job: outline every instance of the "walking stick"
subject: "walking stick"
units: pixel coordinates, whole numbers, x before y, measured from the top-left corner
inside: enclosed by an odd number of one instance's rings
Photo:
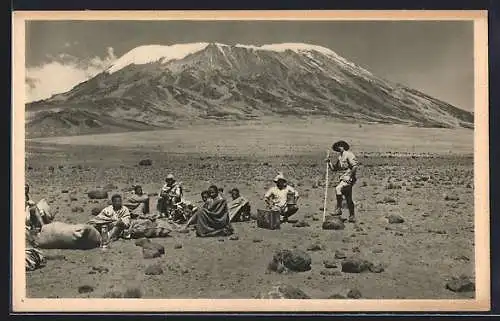
[[[328,193],[329,175],[329,164],[327,161],[326,165],[326,169],[325,186],[324,204],[323,211],[323,218],[322,222],[324,223],[326,219],[327,200]],[[328,149],[327,154],[327,158],[328,160],[330,156],[330,152]]]

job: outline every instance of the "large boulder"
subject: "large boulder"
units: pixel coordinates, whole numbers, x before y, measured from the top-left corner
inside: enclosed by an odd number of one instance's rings
[[[274,271],[273,266],[277,266],[275,271],[279,271],[281,265],[285,270],[297,272],[303,272],[311,270],[311,258],[309,254],[301,250],[294,249],[290,250],[284,249],[286,250],[281,250],[275,253],[272,260],[270,264],[270,269]]]
[[[373,263],[369,262],[369,261],[358,258],[348,258],[341,262],[342,272],[347,273],[361,273],[367,271],[371,270],[370,269],[373,265]]]

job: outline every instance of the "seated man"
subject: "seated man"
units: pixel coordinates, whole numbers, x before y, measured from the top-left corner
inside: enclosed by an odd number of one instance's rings
[[[220,196],[217,186],[213,185],[209,187],[210,198],[206,204],[207,205],[198,209],[194,215],[196,218],[196,234],[198,237],[221,236],[227,236],[232,234],[233,230],[229,220],[229,212],[226,200]]]
[[[240,196],[240,192],[237,188],[233,188],[230,192],[232,199],[228,204],[230,221],[248,221],[250,218],[250,213],[251,209],[249,201],[245,197]]]
[[[171,216],[171,212],[176,208],[177,203],[181,202],[183,193],[181,183],[176,181],[173,175],[169,174],[165,180],[166,184],[164,184],[159,193],[159,197],[157,205],[157,209],[162,217],[166,215],[169,217]]]
[[[106,207],[95,217],[88,224],[94,225],[100,232],[102,225],[107,225],[109,232],[109,240],[111,241],[116,239],[120,237],[124,231],[130,227],[130,213],[129,209],[122,204],[122,198],[120,194],[116,194],[111,197],[112,205]]]
[[[270,210],[275,211],[279,211],[281,218],[283,222],[287,222],[289,217],[296,213],[298,209],[296,202],[298,200],[299,196],[298,192],[292,187],[287,184],[287,181],[281,173],[275,177],[274,181],[276,184],[276,186],[270,188],[266,193],[264,197],[267,205]]]
[[[149,213],[149,196],[143,192],[142,188],[139,184],[134,187],[134,194],[130,195],[126,200],[124,204],[131,212],[130,213],[132,218],[140,217],[145,214]]]

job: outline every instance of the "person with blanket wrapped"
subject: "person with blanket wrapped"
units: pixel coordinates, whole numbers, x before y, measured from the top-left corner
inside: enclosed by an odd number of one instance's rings
[[[287,184],[287,180],[282,173],[279,173],[274,179],[276,186],[270,188],[266,193],[264,197],[267,205],[270,210],[280,212],[281,220],[283,222],[287,222],[289,217],[296,213],[298,209],[296,202],[298,200],[299,196],[298,192],[291,186]],[[291,198],[293,198],[293,203],[290,202]]]
[[[172,211],[176,209],[176,205],[182,201],[183,192],[182,188],[181,183],[176,181],[173,174],[168,174],[165,180],[165,183],[160,190],[158,194],[159,197],[157,205],[157,209],[161,217],[167,216],[171,219]]]
[[[249,201],[245,198],[240,195],[239,189],[233,188],[230,192],[232,199],[228,204],[230,221],[248,221],[250,218],[250,213],[251,209]]]
[[[130,211],[131,218],[136,218],[144,215],[145,214],[149,213],[149,196],[143,192],[142,186],[136,185],[134,188],[134,194],[128,196],[124,204]]]
[[[26,213],[25,220],[26,226],[30,229],[36,230],[40,230],[47,220],[42,217],[42,214],[33,200],[31,200],[29,192],[30,192],[30,186],[27,184],[25,184],[25,215]]]
[[[100,231],[103,225],[107,225],[109,232],[109,240],[112,241],[118,239],[130,226],[130,213],[129,209],[125,206],[123,206],[122,199],[121,195],[115,194],[111,197],[112,205],[106,207],[94,218],[87,223],[94,226]]]
[[[199,237],[222,236],[227,236],[233,234],[233,229],[230,223],[228,205],[226,200],[219,195],[219,191],[217,186],[213,185],[208,188],[210,198],[205,205],[199,208],[194,215],[196,216],[196,235]]]
[[[37,208],[35,203],[30,199],[29,192],[29,185],[25,183],[25,207],[26,211],[25,230],[25,271],[32,271],[43,267],[46,263],[46,259],[43,254],[38,247],[35,237],[37,233],[36,228],[41,228],[44,224],[43,220]]]

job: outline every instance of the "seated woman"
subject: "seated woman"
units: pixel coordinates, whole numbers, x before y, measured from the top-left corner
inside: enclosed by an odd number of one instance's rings
[[[198,209],[194,215],[196,218],[196,235],[200,237],[219,236],[227,236],[232,234],[233,230],[229,220],[229,214],[227,201],[219,195],[219,192],[217,186],[213,185],[209,187],[209,194],[210,198],[204,206]]]
[[[136,185],[134,188],[134,193],[128,197],[123,205],[127,207],[131,211],[130,214],[132,218],[140,217],[145,214],[149,213],[149,196],[145,193],[140,185]]]
[[[251,209],[249,201],[245,198],[240,195],[240,191],[236,188],[233,188],[230,192],[232,199],[228,204],[230,221],[248,221],[250,218],[250,213]]]
[[[130,227],[130,213],[129,209],[122,204],[122,198],[120,194],[116,194],[111,197],[112,205],[104,208],[98,215],[88,222],[88,224],[94,225],[99,231],[103,225],[107,225],[109,228],[109,240],[111,241],[116,239],[122,236],[123,232]]]

